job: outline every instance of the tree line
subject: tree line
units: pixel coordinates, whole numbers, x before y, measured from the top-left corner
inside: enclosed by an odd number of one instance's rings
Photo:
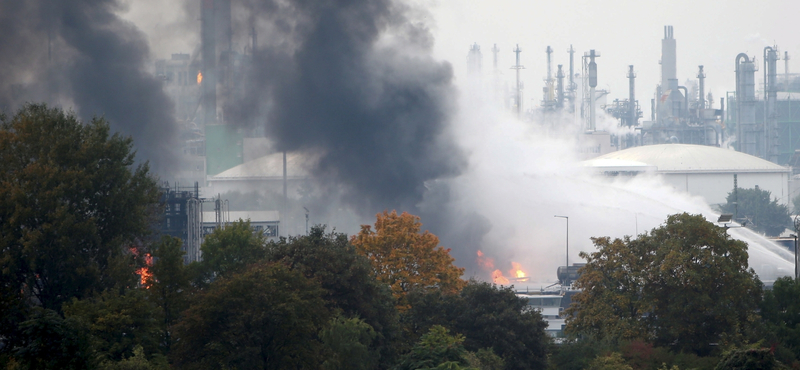
[[[181,239],[155,236],[154,230],[160,211],[158,187],[146,164],[136,165],[132,140],[110,132],[108,123],[99,117],[84,125],[70,113],[40,105],[27,105],[11,117],[0,116],[0,280],[0,366],[7,369],[254,369],[532,369],[545,367],[548,339],[543,331],[546,325],[539,313],[530,311],[511,289],[462,278],[463,272],[435,235],[421,229],[420,218],[406,213],[386,212],[377,215],[375,226],[365,226],[352,238],[315,225],[308,234],[268,241],[244,219],[224,226],[205,237],[202,261],[184,265]]]
[[[40,105],[27,105],[12,116],[0,117],[0,367],[8,369],[543,369],[771,369],[800,366],[800,286],[794,279],[782,278],[767,290],[747,263],[747,246],[698,215],[671,215],[662,226],[635,237],[592,239],[597,251],[580,255],[587,261],[566,315],[565,337],[555,342],[545,334],[546,321],[510,288],[465,278],[436,236],[422,229],[421,219],[410,214],[384,211],[352,237],[315,225],[308,234],[269,241],[242,219],[215,230],[202,244],[203,261],[184,264],[181,240],[152,233],[160,212],[158,188],[146,164],[136,165],[132,140],[112,133],[102,117],[83,124],[70,113]]]

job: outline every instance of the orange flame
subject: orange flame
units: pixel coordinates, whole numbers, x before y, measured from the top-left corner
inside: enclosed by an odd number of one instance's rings
[[[492,279],[495,284],[506,285],[510,283],[508,279],[507,278],[503,276],[502,272],[498,269],[498,270],[493,271],[492,275]]]
[[[510,274],[516,277],[518,281],[527,281],[528,279],[524,271],[522,271],[521,264],[520,264],[516,262],[512,262],[512,268],[510,272]]]
[[[479,266],[484,269],[486,270],[490,270],[494,268],[494,263],[493,259],[488,257],[484,257],[484,253],[482,251],[478,250],[477,252],[477,256],[476,260]]]
[[[151,282],[152,282],[153,276],[152,272],[149,269],[150,266],[152,266],[152,257],[149,253],[145,255],[145,262],[146,266],[139,268],[136,272],[140,277],[140,281],[141,285],[148,289]]]
[[[197,77],[197,84],[200,85],[203,79],[203,76],[201,72],[198,72]]]

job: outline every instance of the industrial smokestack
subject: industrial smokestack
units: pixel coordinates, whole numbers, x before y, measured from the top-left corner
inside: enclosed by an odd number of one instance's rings
[[[699,71],[697,76],[699,80],[699,90],[698,113],[698,117],[702,117],[702,110],[705,109],[706,102],[705,99],[705,93],[704,82],[706,76],[704,72],[704,65],[699,65]]]
[[[669,89],[671,89],[670,84],[670,80],[677,79],[676,66],[676,41],[673,36],[673,26],[664,26],[664,38],[662,42],[661,71],[662,77],[662,91]]]
[[[595,61],[595,58],[600,56],[598,52],[597,54],[594,49],[591,49],[588,55],[590,59],[588,66],[589,83],[590,89],[589,98],[590,110],[590,114],[589,131],[595,131],[595,122],[596,116],[595,109],[595,89],[597,85],[597,65]]]
[[[777,102],[777,66],[778,54],[777,47],[764,47],[764,53],[765,67],[764,72],[765,108],[764,112],[765,148],[765,158],[774,163],[778,163],[778,148],[779,144],[778,135],[777,112],[776,110]]]
[[[629,71],[627,75],[629,82],[629,115],[628,126],[638,126],[638,113],[637,106],[635,98],[635,80],[636,76],[633,65],[629,65]]]

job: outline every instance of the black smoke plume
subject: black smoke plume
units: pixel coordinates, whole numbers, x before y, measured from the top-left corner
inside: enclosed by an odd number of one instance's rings
[[[120,0],[0,0],[0,109],[9,113],[25,102],[42,101],[72,109],[85,120],[102,115],[111,122],[112,129],[133,137],[138,160],[149,160],[155,173],[165,174],[174,169],[176,124],[173,117],[173,104],[162,91],[161,83],[145,69],[149,56],[149,49],[145,37],[134,25],[119,18],[115,13],[123,8]]]
[[[314,172],[322,184],[335,184],[346,202],[363,214],[374,214],[384,209],[413,210],[423,198],[426,181],[453,176],[459,173],[465,161],[457,145],[446,135],[455,99],[452,70],[449,64],[431,58],[432,37],[424,23],[418,21],[416,10],[393,0],[252,0],[234,3],[234,14],[240,14],[238,21],[253,25],[259,31],[253,66],[249,72],[247,92],[244,99],[228,103],[226,113],[235,120],[266,125],[268,135],[274,139],[279,150],[311,152],[322,156]]]

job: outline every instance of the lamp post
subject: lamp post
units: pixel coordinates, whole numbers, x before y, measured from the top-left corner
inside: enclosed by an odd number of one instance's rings
[[[563,216],[555,215],[554,217],[558,218],[562,218],[566,219],[566,262],[567,276],[569,276],[569,255],[568,257],[569,249],[569,238],[568,240],[569,234],[569,217],[567,216]],[[568,278],[567,281],[568,283]]]
[[[794,268],[795,272],[794,276],[796,281],[798,278],[798,258],[797,260],[798,253],[797,249],[798,245],[798,236],[795,234],[790,234],[790,236],[794,238]]]

